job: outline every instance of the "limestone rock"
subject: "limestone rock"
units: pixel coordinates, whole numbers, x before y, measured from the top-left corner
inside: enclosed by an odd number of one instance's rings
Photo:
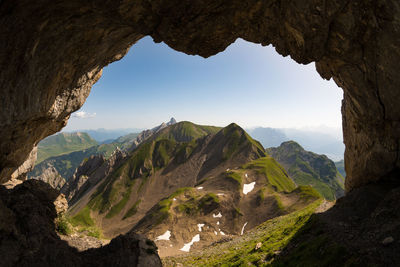
[[[63,187],[66,182],[65,180],[51,164],[48,164],[47,168],[43,170],[40,176],[35,176],[30,178],[33,179],[40,180],[45,182],[52,186],[54,188],[58,190],[59,190]]]
[[[59,193],[49,185],[41,181],[30,179],[10,190],[0,186],[0,254],[2,258],[1,266],[161,266],[161,262],[156,252],[155,244],[141,236],[134,234],[119,236],[108,245],[100,248],[87,250],[83,252],[79,252],[60,239],[55,231],[54,220],[57,216],[56,208],[53,203],[59,197]]]

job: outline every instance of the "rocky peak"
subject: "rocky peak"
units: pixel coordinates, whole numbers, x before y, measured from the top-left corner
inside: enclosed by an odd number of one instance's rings
[[[167,122],[167,126],[169,126],[177,123],[177,120],[176,122],[175,118],[172,117],[168,123]]]

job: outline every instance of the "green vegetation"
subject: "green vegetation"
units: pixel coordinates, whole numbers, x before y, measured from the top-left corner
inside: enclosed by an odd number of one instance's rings
[[[283,143],[279,148],[271,148],[266,151],[271,155],[286,168],[288,173],[297,185],[311,185],[316,190],[325,198],[331,201],[344,194],[344,180],[337,170],[334,163],[324,155],[319,155],[312,152],[305,151],[300,145],[293,141]]]
[[[346,177],[346,174],[344,164],[344,160],[339,160],[341,161],[335,162],[335,165],[337,169],[341,175],[342,177]]]
[[[296,187],[295,183],[289,178],[285,170],[276,162],[274,158],[268,156],[266,157],[260,158],[250,162],[242,167],[244,169],[253,169],[257,171],[257,172],[266,176],[269,184],[275,187],[276,191],[281,192],[289,192],[295,189]]]
[[[232,181],[237,184],[239,189],[241,188],[242,183],[242,179],[241,174],[238,173],[233,171],[230,171],[226,173],[226,178]]]
[[[85,206],[81,211],[71,218],[67,219],[68,222],[73,226],[77,228],[79,232],[86,232],[87,235],[93,237],[100,238],[102,237],[102,233],[101,231],[96,225],[90,214],[90,210],[88,206]]]
[[[274,194],[273,197],[274,195],[275,202],[279,210],[284,211],[285,209],[285,208],[278,194]]]
[[[123,218],[124,219],[128,218],[132,216],[137,212],[139,204],[141,203],[141,200],[137,200],[132,206],[126,213]]]
[[[257,151],[255,151],[260,157],[265,156],[264,149],[261,144],[253,139],[240,127],[234,123],[232,123],[226,127],[222,129],[222,133],[225,138],[226,142],[225,147],[223,151],[223,160],[229,159],[235,154],[239,152],[243,146],[249,145],[253,145]]]
[[[90,210],[88,206],[85,206],[81,211],[71,218],[71,223],[74,225],[86,226],[91,227],[89,226],[94,226],[95,224],[90,214]]]
[[[97,142],[93,139],[86,133],[61,133],[46,138],[39,143],[38,147],[37,160],[37,164],[48,158],[61,155],[70,153],[75,151],[79,151],[97,145]]]
[[[73,232],[71,228],[71,225],[68,219],[65,215],[63,215],[57,218],[55,223],[56,225],[56,231],[61,234],[64,235],[69,235]]]
[[[166,139],[175,141],[176,142],[189,142],[195,139],[197,139],[217,132],[222,128],[218,127],[197,125],[187,121],[183,121],[173,125],[167,128],[160,131],[156,136],[156,140]]]
[[[273,263],[277,251],[281,251],[291,240],[308,222],[315,209],[321,204],[321,200],[318,200],[301,210],[269,220],[247,233],[246,235],[238,237],[229,242],[215,245],[209,248],[204,249],[200,252],[191,254],[165,258],[163,261],[164,266],[173,266],[180,262],[184,266],[264,266]],[[257,242],[262,244],[259,249],[255,249]],[[300,265],[299,266],[313,266],[311,265]]]
[[[131,194],[132,188],[135,182],[135,180],[129,185],[128,185],[126,190],[123,194],[123,196],[121,200],[115,205],[111,208],[109,212],[107,213],[106,218],[111,218],[120,213],[125,206],[129,200]]]
[[[301,199],[305,200],[309,200],[315,198],[322,198],[321,194],[316,190],[313,187],[309,186],[300,186],[293,191],[296,192],[300,193],[300,195]]]

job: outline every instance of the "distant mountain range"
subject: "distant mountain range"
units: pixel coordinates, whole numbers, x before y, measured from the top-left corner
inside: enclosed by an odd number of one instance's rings
[[[99,144],[87,133],[77,132],[79,133],[59,133],[55,135],[47,137],[38,144],[37,164],[48,158],[53,156],[57,156],[84,149],[94,146]]]
[[[344,151],[345,147],[342,140],[338,136],[337,132],[333,132],[330,134],[310,130],[292,129],[288,128],[286,129],[270,128],[258,127],[247,130],[252,137],[260,141],[262,145],[266,148],[279,146],[282,143],[287,141],[294,140],[307,150],[320,154],[324,154],[334,161],[338,161],[344,158]]]
[[[84,132],[88,134],[99,143],[108,143],[122,136],[129,135],[127,134],[134,133],[138,133],[142,131],[143,131],[143,129],[137,128],[114,129],[107,129],[101,128],[99,129],[93,129],[87,130],[83,129],[78,131],[79,132]]]

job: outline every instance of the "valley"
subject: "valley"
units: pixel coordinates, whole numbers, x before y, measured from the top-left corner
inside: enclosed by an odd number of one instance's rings
[[[91,148],[51,157],[39,164],[29,176],[47,182],[65,195],[69,205],[68,211],[60,220],[63,226],[62,232],[72,245],[83,247],[92,246],[83,240],[100,238],[98,242],[91,241],[95,246],[124,233],[133,232],[141,234],[154,241],[161,257],[170,257],[205,249],[212,245],[246,235],[261,224],[282,216],[289,216],[315,205],[323,200],[332,201],[343,194],[343,179],[337,171],[333,162],[326,157],[306,151],[293,141],[284,143],[279,147],[266,149],[239,126],[233,123],[224,128],[198,125],[185,121],[180,123],[172,119],[168,122],[140,133],[126,135],[106,144],[92,146]],[[66,161],[71,162],[69,168],[61,167]],[[50,174],[43,166],[57,170]]]

